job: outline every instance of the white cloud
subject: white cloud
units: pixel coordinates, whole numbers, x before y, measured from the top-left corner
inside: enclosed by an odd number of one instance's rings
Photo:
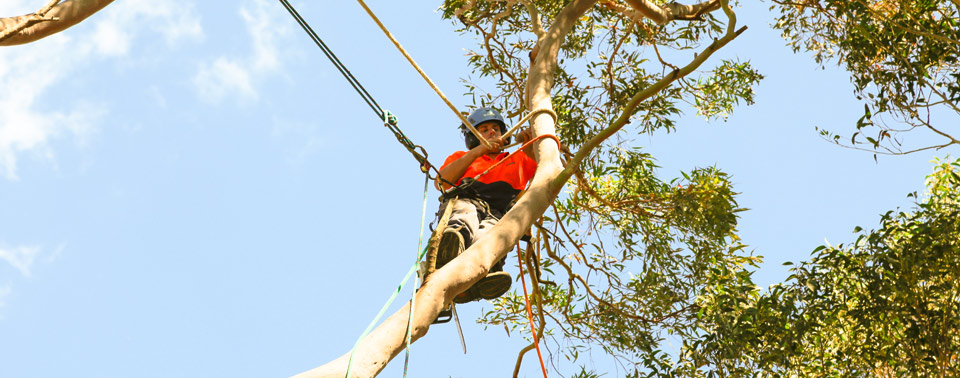
[[[70,71],[72,59],[62,52],[70,47],[71,39],[65,36],[55,36],[47,43],[7,48],[0,51],[0,88],[6,88],[0,92],[0,176],[16,181],[18,156],[27,152],[44,159],[52,159],[54,155],[49,145],[51,139],[67,135],[83,139],[85,135],[95,130],[93,123],[102,112],[103,107],[77,103],[61,106],[55,105],[50,109],[36,109],[43,95]],[[73,50],[80,56],[86,55],[81,47]]]
[[[199,18],[194,11],[192,4],[187,4],[178,3],[172,0],[129,0],[122,2],[117,2],[105,8],[97,23],[93,38],[98,51],[102,54],[108,56],[122,56],[127,54],[132,40],[146,28],[154,32],[161,34],[169,47],[174,47],[183,40],[196,41],[203,38],[203,30]]]
[[[200,98],[212,102],[219,102],[229,95],[234,95],[243,100],[257,99],[258,95],[254,84],[269,74],[281,69],[280,54],[275,41],[290,32],[288,24],[281,21],[284,15],[281,8],[265,0],[252,0],[241,6],[239,13],[245,24],[247,32],[251,39],[251,55],[244,57],[231,57],[221,56],[216,58],[211,62],[201,63],[195,76],[193,82]]]
[[[9,249],[0,248],[0,260],[5,261],[16,269],[25,277],[30,277],[31,273],[31,269],[34,262],[41,249],[39,247],[29,246],[31,247],[22,246]]]
[[[81,142],[99,129],[95,124],[106,112],[107,106],[88,100],[76,100],[65,103],[45,101],[45,96],[57,88],[57,84],[67,79],[97,59],[126,56],[135,44],[137,36],[147,30],[158,32],[170,47],[184,40],[197,40],[203,38],[203,32],[192,5],[172,0],[128,0],[111,4],[79,26],[30,44],[0,49],[0,93],[0,176],[9,180],[18,180],[18,163],[25,155],[55,162],[55,154],[51,146],[52,141],[62,137]],[[5,0],[0,8],[0,15],[12,15],[33,12],[38,5],[34,1]]]
[[[235,94],[242,98],[256,98],[257,94],[250,82],[250,72],[245,68],[240,63],[221,57],[216,60],[211,64],[202,64],[199,71],[195,77],[194,82],[201,98],[207,100],[214,102],[218,102],[226,96],[231,94]]]
[[[276,38],[281,34],[287,33],[288,29],[281,26],[275,18],[278,12],[274,4],[268,4],[263,0],[256,0],[255,9],[250,9],[246,7],[241,8],[240,13],[246,24],[247,30],[253,40],[253,46],[254,52],[252,60],[252,69],[259,71],[265,71],[274,70],[279,67],[278,53],[275,43]]]

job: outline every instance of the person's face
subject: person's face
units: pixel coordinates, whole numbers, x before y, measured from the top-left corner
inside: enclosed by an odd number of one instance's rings
[[[478,131],[484,138],[488,140],[492,140],[501,137],[501,132],[500,127],[498,122],[492,121],[487,121],[477,126]]]

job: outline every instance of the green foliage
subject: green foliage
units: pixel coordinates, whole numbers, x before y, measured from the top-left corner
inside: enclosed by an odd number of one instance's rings
[[[696,83],[697,95],[695,104],[699,115],[709,118],[721,117],[726,119],[728,115],[742,99],[749,105],[753,104],[753,85],[764,77],[754,70],[746,63],[723,61],[721,65],[714,69],[713,75]]]
[[[740,210],[728,175],[716,168],[694,168],[671,180],[658,177],[654,158],[635,145],[634,136],[659,130],[673,131],[685,105],[707,119],[725,118],[739,103],[753,103],[753,87],[762,77],[746,62],[725,61],[704,72],[697,72],[649,97],[628,115],[632,124],[596,146],[587,143],[618,120],[632,97],[675,71],[727,30],[722,12],[704,14],[701,20],[674,22],[661,26],[645,20],[635,21],[609,3],[595,5],[576,25],[561,44],[551,96],[558,119],[556,131],[569,157],[590,145],[579,171],[538,227],[535,248],[527,253],[524,270],[540,272],[533,296],[550,354],[556,359],[568,359],[576,366],[585,355],[605,354],[619,362],[627,376],[679,376],[689,363],[681,363],[666,339],[705,336],[704,314],[714,310],[704,308],[757,292],[746,269],[756,265],[760,259],[746,252],[736,233],[737,214]],[[535,8],[540,22],[547,30],[568,1],[546,0],[517,1],[447,0],[441,8],[442,16],[461,24],[461,32],[476,35],[479,45],[467,58],[474,75],[465,82],[477,105],[494,105],[516,119],[525,109],[525,86],[530,52],[537,43],[530,11]],[[509,293],[495,302],[495,307],[480,319],[481,323],[529,336],[523,296]],[[601,374],[584,369],[576,376],[593,377]],[[477,88],[496,88],[487,93]]]
[[[839,135],[823,129],[820,134],[835,143],[865,148],[884,153],[909,153],[915,150],[904,149],[901,133],[920,127],[939,135],[945,141],[936,147],[960,143],[945,127],[960,120],[960,63],[957,58],[960,54],[960,4],[953,0],[908,1],[904,0],[821,0],[805,1],[773,0],[780,15],[775,25],[794,48],[810,51],[818,63],[823,64],[834,59],[849,71],[856,95],[865,102],[865,114],[856,122],[856,130],[850,137],[849,143]],[[946,122],[931,122],[939,116],[946,118]]]
[[[771,376],[954,376],[960,369],[960,199],[960,160],[939,163],[928,179],[926,196],[911,212],[891,211],[882,215],[879,229],[868,231],[856,227],[857,239],[849,245],[821,246],[813,250],[813,259],[794,268],[788,281],[743,304],[743,310],[732,315],[734,327],[716,329],[710,338],[721,342],[698,348],[700,352],[724,357],[720,364],[742,366]],[[737,350],[745,352],[738,356],[729,352]]]
[[[761,258],[748,251],[737,235],[738,204],[728,175],[716,168],[694,168],[673,179],[658,178],[656,160],[633,142],[638,134],[673,130],[686,104],[706,119],[725,118],[739,103],[753,103],[753,86],[763,77],[745,62],[723,61],[705,72],[696,72],[650,96],[628,114],[631,127],[612,129],[632,97],[661,79],[677,73],[688,57],[724,33],[726,21],[709,12],[698,20],[658,24],[631,18],[620,1],[601,2],[579,20],[561,46],[551,96],[558,117],[557,132],[568,158],[579,152],[586,153],[573,180],[537,226],[534,245],[522,254],[524,269],[535,283],[531,301],[549,354],[579,367],[585,355],[612,357],[625,376],[714,377],[745,376],[926,376],[958,369],[957,293],[960,179],[957,162],[941,164],[928,183],[929,193],[913,212],[888,212],[881,220],[882,229],[862,233],[851,246],[817,247],[813,260],[796,267],[788,281],[762,292],[750,277]],[[868,103],[850,144],[900,153],[897,131],[881,122],[884,116],[936,131],[926,117],[934,106],[955,110],[959,94],[957,68],[957,1],[816,0],[797,2],[777,1],[781,14],[777,24],[796,49],[810,49],[821,64],[835,58],[852,72],[856,93]],[[443,16],[460,24],[461,32],[477,36],[478,48],[467,57],[473,74],[465,83],[476,104],[497,106],[516,119],[524,112],[528,54],[537,46],[536,25],[548,30],[569,0],[446,0],[441,8]],[[516,292],[500,298],[479,321],[529,338],[523,297]],[[601,375],[582,366],[575,376],[592,377]],[[595,145],[596,137],[611,129],[617,132]],[[839,142],[839,137],[825,130],[823,135]],[[877,135],[863,135],[870,128],[878,128]]]

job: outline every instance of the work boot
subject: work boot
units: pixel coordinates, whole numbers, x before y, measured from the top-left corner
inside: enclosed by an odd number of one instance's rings
[[[464,250],[464,239],[458,228],[446,228],[442,234],[439,242],[437,254],[436,267],[438,269],[448,263],[461,254]]]
[[[452,300],[456,303],[466,303],[482,299],[492,300],[501,296],[507,292],[510,288],[512,283],[512,278],[508,272],[499,271],[489,273],[466,291],[460,294]]]

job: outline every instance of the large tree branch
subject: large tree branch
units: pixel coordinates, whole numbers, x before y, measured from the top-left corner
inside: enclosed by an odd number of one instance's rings
[[[33,42],[64,30],[80,22],[112,2],[114,0],[68,0],[61,3],[57,0],[52,0],[46,6],[34,13],[26,15],[0,19],[0,46],[10,46]]]
[[[655,4],[648,0],[625,0],[629,5],[646,17],[660,25],[676,20],[699,20],[703,14],[711,12],[720,9],[720,0],[712,0],[692,5],[685,5],[674,2],[661,6]]]
[[[888,26],[913,34],[929,38],[938,40],[942,42],[953,44],[960,45],[960,41],[944,36],[919,30],[906,26],[901,23],[896,22],[888,16],[876,9],[875,7],[863,0],[857,0],[865,9],[877,19],[883,22],[886,22]],[[921,24],[914,18],[907,13],[905,15],[916,24]]]
[[[565,179],[570,177],[592,150],[627,124],[635,112],[638,105],[643,101],[655,95],[676,81],[688,75],[700,66],[715,52],[724,46],[746,30],[746,26],[736,30],[736,16],[728,6],[726,0],[721,0],[722,7],[729,19],[725,35],[708,46],[687,65],[668,74],[653,84],[635,94],[625,106],[622,113],[613,123],[586,142],[573,158],[569,160],[567,166],[558,179]]]
[[[457,295],[485,276],[493,264],[503,258],[506,254],[538,217],[543,214],[559,193],[563,182],[555,179],[562,169],[558,149],[555,144],[538,142],[535,147],[538,164],[536,173],[527,193],[484,237],[476,242],[460,256],[431,275],[431,279],[417,292],[415,300],[416,306],[413,316],[411,341],[415,341],[424,336],[441,309]],[[575,0],[565,6],[540,42],[543,51],[531,66],[528,82],[529,103],[537,106],[530,109],[551,108],[550,91],[553,85],[553,73],[556,69],[558,52],[564,38],[583,14],[591,8],[596,0]],[[389,361],[403,350],[409,311],[409,303],[388,318],[357,346],[354,352],[352,372],[352,377],[372,377],[377,375]],[[298,377],[345,377],[350,352],[337,359],[315,369],[299,374]],[[553,118],[542,111],[531,120],[536,135],[555,134],[555,124]]]
[[[536,5],[532,4],[531,0],[520,0],[521,3],[526,7],[530,17],[531,21],[531,26],[532,30],[538,39],[543,37],[545,33],[540,17],[540,13]]]
[[[562,166],[559,148],[554,143],[539,141],[534,145],[537,170],[526,195],[481,239],[476,242],[461,255],[431,275],[431,279],[417,292],[415,300],[417,307],[413,313],[411,341],[415,341],[424,336],[441,309],[457,295],[485,276],[491,266],[505,256],[531,226],[551,205],[582,159],[604,140],[625,124],[640,102],[652,96],[679,78],[684,77],[702,64],[710,55],[740,34],[744,29],[735,30],[736,18],[724,1],[723,7],[729,18],[727,34],[710,45],[688,65],[665,77],[649,88],[633,96],[620,119],[582,148],[565,170]],[[529,68],[527,87],[527,105],[529,109],[552,109],[551,97],[560,46],[575,24],[598,0],[573,0],[560,11],[549,29],[538,42],[540,51]],[[360,342],[354,351],[352,377],[372,377],[378,374],[388,362],[403,350],[409,311],[409,302]],[[350,352],[318,368],[302,373],[298,377],[324,377],[339,378],[345,376]],[[545,112],[540,112],[530,119],[535,135],[554,135],[556,131],[555,119]]]

